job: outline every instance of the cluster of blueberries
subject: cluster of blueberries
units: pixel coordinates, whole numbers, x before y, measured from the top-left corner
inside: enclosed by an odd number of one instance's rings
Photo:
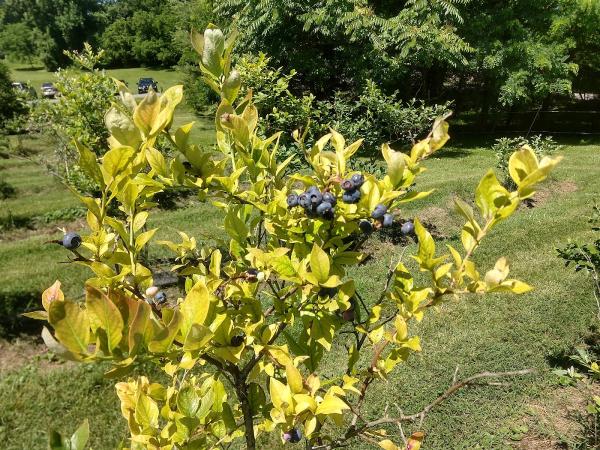
[[[337,200],[334,194],[328,191],[321,192],[317,186],[310,186],[305,193],[297,194],[293,193],[287,196],[287,204],[289,208],[299,206],[303,208],[309,217],[322,217],[329,220],[333,219],[335,207]],[[354,204],[358,202],[361,196],[360,187],[364,182],[364,176],[361,174],[355,174],[349,179],[345,180],[340,184],[343,190],[342,201],[349,204]]]
[[[333,219],[337,200],[334,194],[327,190],[322,192],[315,186],[311,186],[304,192],[300,194],[290,193],[287,198],[287,204],[290,209],[299,206],[304,209],[308,217],[321,217],[328,220]],[[357,204],[361,197],[361,193],[360,188],[365,180],[363,174],[354,174],[348,179],[343,180],[340,185],[343,191],[342,198],[343,202],[349,204]],[[388,213],[388,208],[383,204],[378,204],[374,209],[371,215],[372,219],[380,223],[384,227],[392,227],[394,220],[393,214]],[[363,233],[368,234],[372,232],[374,228],[374,223],[370,220],[363,219],[359,223],[359,227]],[[407,222],[402,225],[402,234],[408,235],[413,233],[414,229],[412,222]]]

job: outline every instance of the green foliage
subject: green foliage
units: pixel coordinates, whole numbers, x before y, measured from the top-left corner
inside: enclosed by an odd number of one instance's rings
[[[126,109],[112,108],[109,114],[109,149],[100,160],[88,147],[79,144],[80,166],[100,187],[99,196],[77,196],[88,209],[87,220],[90,229],[75,257],[94,274],[86,283],[85,303],[79,304],[65,297],[58,281],[42,294],[43,310],[25,314],[49,322],[42,335],[47,345],[60,356],[78,361],[111,361],[110,377],[124,377],[144,361],[155,361],[172,380],[165,384],[141,375],[117,383],[116,388],[131,435],[130,448],[219,448],[243,436],[248,449],[256,448],[256,435],[274,432],[284,438],[291,429],[301,428],[310,445],[350,446],[353,439],[368,435],[386,449],[399,448],[360,413],[364,397],[371,384],[385,379],[414,352],[421,351],[420,340],[409,327],[442,301],[469,293],[507,292],[522,293],[531,290],[526,283],[508,278],[509,266],[504,257],[482,276],[471,258],[483,238],[531,195],[560,159],[538,159],[527,146],[510,156],[509,171],[517,187],[512,193],[501,186],[491,170],[481,179],[474,196],[478,214],[466,202],[456,199],[457,210],[467,220],[461,231],[462,250],[448,246],[449,254],[441,254],[429,232],[415,219],[415,231],[419,244],[412,258],[427,277],[426,282],[400,260],[392,269],[376,303],[366,306],[350,270],[366,258],[359,221],[370,220],[373,210],[384,205],[389,213],[398,215],[401,206],[431,194],[413,189],[414,180],[424,169],[421,162],[441,149],[448,140],[448,125],[442,117],[436,119],[429,135],[405,153],[381,146],[387,170],[380,179],[369,173],[356,174],[349,167],[363,140],[349,143],[333,128],[308,148],[299,132],[293,133],[311,168],[307,172],[285,175],[290,160],[277,163],[279,133],[266,137],[259,133],[260,118],[251,93],[242,92],[239,72],[230,64],[234,37],[225,37],[219,29],[211,25],[203,34],[191,33],[205,80],[222,98],[215,117],[217,147],[213,152],[190,142],[191,123],[172,130],[174,110],[183,98],[181,85],[167,89],[159,99],[152,91],[138,104],[128,92],[121,95]],[[201,199],[208,197],[223,213],[226,238],[218,248],[181,232],[179,241],[159,241],[177,257],[171,270],[186,281],[182,297],[159,303],[151,269],[143,257],[158,229],[146,227],[158,193],[172,185],[193,188]],[[298,206],[288,207],[288,196],[314,187],[339,199],[331,217],[318,217]],[[349,342],[347,361],[332,374],[321,371],[323,356],[343,332],[355,338]],[[342,180],[362,174],[357,201],[343,202]],[[159,137],[168,139],[177,151],[170,157],[155,148]],[[406,448],[419,449],[424,434],[416,432],[405,441]],[[344,419],[353,420],[355,425],[344,427]],[[372,220],[375,230],[383,224]]]
[[[46,68],[53,71],[67,64],[69,60],[64,54],[64,50],[82,50],[84,42],[90,41],[96,31],[97,22],[93,13],[99,9],[100,3],[95,0],[5,0],[0,7],[0,19],[3,25],[21,24],[19,30],[23,30],[23,25],[31,31],[26,37],[30,41],[34,40],[37,50],[34,55],[39,54]]]
[[[412,144],[427,133],[437,117],[444,116],[449,113],[450,104],[429,106],[414,99],[403,104],[397,92],[389,95],[384,94],[372,80],[367,80],[365,87],[358,97],[342,93],[338,93],[331,102],[325,101],[319,102],[320,112],[320,118],[314,119],[327,126],[338,130],[342,133],[353,138],[364,137],[365,153],[371,155],[376,154],[378,147],[384,142],[389,142],[396,146]]]
[[[24,115],[27,111],[27,106],[23,100],[12,86],[12,82],[8,68],[4,63],[0,62],[0,103],[2,106],[0,109],[0,138],[7,131],[14,127],[14,122]]]
[[[32,112],[31,121],[35,128],[55,140],[57,163],[52,164],[45,161],[53,173],[64,177],[65,181],[81,193],[89,193],[97,191],[97,185],[81,169],[76,162],[77,158],[72,149],[72,143],[76,140],[98,154],[105,152],[106,141],[109,136],[105,123],[105,116],[110,107],[117,89],[115,82],[96,66],[103,56],[103,52],[95,53],[89,45],[85,43],[84,52],[70,52],[69,57],[78,67],[58,71],[55,75],[55,84],[61,95],[59,102],[39,102]]]
[[[170,67],[190,60],[190,53],[184,49],[189,45],[188,33],[192,26],[205,26],[213,17],[212,0],[178,0],[166,2],[159,0],[121,0],[106,3],[100,15],[104,28],[99,38],[100,45],[106,52],[107,64],[116,67],[128,67],[137,65]]]
[[[52,211],[35,217],[35,222],[42,224],[48,224],[61,221],[66,222],[70,222],[85,216],[86,210],[81,207],[70,207]]]
[[[554,16],[551,28],[551,35],[554,39],[568,43],[571,60],[578,66],[578,76],[574,82],[577,89],[583,92],[590,92],[596,88],[595,81],[600,70],[600,31],[597,25],[600,20],[600,3],[594,0],[560,0],[557,5],[558,13]]]
[[[479,85],[484,92],[482,105],[484,109],[499,103],[504,106],[521,106],[541,103],[550,95],[570,94],[572,80],[577,72],[577,65],[568,59],[573,46],[569,39],[553,37],[550,31],[558,8],[559,1],[503,2],[491,2],[484,0],[473,0],[470,8],[465,10],[465,21],[459,28],[459,34],[469,42],[473,42],[474,52],[469,59],[469,67],[464,74],[477,73],[483,82]],[[567,0],[568,4],[577,0]]]
[[[551,136],[534,135],[533,137],[527,138],[521,136],[513,138],[499,138],[492,147],[497,159],[497,167],[500,171],[502,175],[504,183],[508,186],[514,188],[515,185],[509,173],[509,161],[510,157],[515,150],[524,146],[530,147],[537,157],[540,158],[551,155],[558,150],[558,145]]]
[[[411,65],[415,68],[425,68],[448,64],[454,65],[464,60],[465,53],[469,51],[469,45],[456,34],[454,26],[461,21],[460,6],[466,4],[466,0],[445,0],[429,2],[414,0],[400,3],[353,0],[329,0],[324,2],[291,0],[250,1],[228,0],[216,6],[222,17],[235,17],[235,28],[241,32],[240,45],[243,52],[256,53],[263,51],[273,57],[275,66],[290,66],[301,74],[303,83],[318,96],[329,96],[336,90],[347,90],[348,86],[362,85],[368,77],[387,87],[404,79],[404,65]],[[287,55],[295,55],[291,60]]]
[[[19,22],[6,25],[0,35],[0,47],[9,59],[20,61],[27,61],[30,65],[40,57],[40,45],[43,39],[42,33],[36,28],[31,28],[25,23]]]

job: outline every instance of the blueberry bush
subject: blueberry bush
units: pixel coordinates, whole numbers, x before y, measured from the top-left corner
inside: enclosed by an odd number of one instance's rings
[[[182,86],[174,86],[159,96],[151,92],[139,103],[121,86],[121,104],[110,109],[106,116],[110,149],[100,158],[84,144],[78,143],[79,165],[101,188],[96,198],[75,193],[87,208],[88,234],[68,234],[62,243],[75,262],[89,267],[93,275],[87,280],[85,301],[78,303],[65,297],[58,281],[42,294],[43,310],[27,314],[50,324],[42,333],[47,346],[65,358],[85,363],[110,362],[112,367],[105,375],[119,379],[115,386],[130,433],[127,449],[194,449],[227,448],[234,440],[242,440],[248,450],[257,448],[257,437],[274,432],[284,444],[304,440],[308,449],[329,449],[348,446],[358,438],[385,449],[419,449],[424,435],[418,431],[407,437],[386,433],[382,428],[411,420],[411,416],[366,417],[362,404],[371,385],[389,378],[422,345],[410,326],[442,302],[469,293],[508,292],[518,294],[531,290],[527,283],[509,278],[509,264],[503,257],[482,273],[471,259],[483,239],[499,223],[508,218],[558,163],[558,158],[539,160],[528,146],[510,156],[509,172],[517,187],[513,192],[503,188],[491,170],[483,176],[475,192],[476,209],[458,198],[455,205],[465,221],[461,234],[461,248],[448,247],[443,252],[418,220],[405,220],[405,233],[414,235],[419,244],[412,258],[421,275],[412,272],[402,259],[390,268],[385,284],[374,302],[367,302],[347,270],[365,260],[363,245],[370,235],[400,219],[403,205],[431,194],[414,189],[423,161],[440,150],[449,138],[447,121],[439,116],[428,136],[417,142],[407,154],[383,144],[381,151],[387,167],[383,176],[351,170],[350,162],[363,141],[348,142],[333,129],[309,146],[304,144],[305,131],[292,134],[311,168],[305,172],[286,174],[290,158],[278,163],[277,155],[280,133],[265,137],[258,132],[260,118],[250,92],[240,92],[241,78],[230,62],[235,36],[226,37],[212,25],[203,34],[192,32],[192,43],[200,58],[205,81],[221,98],[215,117],[216,149],[201,148],[190,139],[191,124],[172,129],[174,109],[183,100]],[[182,232],[178,242],[155,240],[156,229],[146,227],[157,193],[174,186],[190,188],[222,210],[225,242],[200,241]],[[152,244],[167,246],[175,257],[172,269],[185,283],[180,297],[167,295],[154,284],[152,268],[144,265],[143,252]],[[327,376],[320,369],[335,340],[348,338],[346,363]],[[160,366],[169,382],[131,373],[150,361]],[[169,140],[177,152],[167,157],[155,147],[159,137]]]

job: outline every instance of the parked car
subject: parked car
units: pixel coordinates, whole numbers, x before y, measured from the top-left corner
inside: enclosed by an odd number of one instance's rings
[[[44,98],[54,98],[58,96],[59,92],[57,88],[55,87],[53,83],[47,82],[46,83],[42,83],[41,89],[42,95]]]
[[[158,92],[158,82],[156,81],[152,78],[140,78],[137,83],[138,90],[138,94],[146,94],[151,87],[155,92]]]
[[[28,84],[23,82],[13,82],[12,85],[13,89],[15,89],[21,95],[27,99],[35,99],[37,98],[37,94],[34,88]]]

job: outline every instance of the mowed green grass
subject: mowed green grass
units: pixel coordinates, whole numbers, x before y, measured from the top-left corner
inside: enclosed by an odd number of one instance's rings
[[[161,91],[174,85],[182,83],[181,73],[173,69],[157,69],[140,67],[138,68],[111,69],[105,70],[109,76],[126,82],[131,91],[137,93],[136,83],[140,78],[145,77],[154,78],[159,84],[159,90]],[[45,82],[55,82],[54,73],[38,67],[32,68],[22,64],[9,63],[11,74],[13,81],[25,82],[30,84],[36,91],[40,95],[41,84]]]
[[[366,416],[378,417],[387,405],[398,404],[407,414],[417,411],[444,391],[451,383],[457,366],[459,379],[484,370],[500,371],[534,368],[540,370],[537,375],[508,380],[501,386],[481,386],[462,390],[428,415],[421,429],[427,433],[426,449],[511,448],[509,428],[522,424],[532,404],[543,404],[557,388],[555,378],[549,371],[555,359],[582,341],[593,321],[595,305],[590,284],[582,274],[575,274],[556,257],[554,249],[569,240],[589,240],[592,236],[586,221],[593,200],[600,198],[600,184],[596,169],[600,163],[600,145],[570,145],[559,151],[565,158],[545,187],[535,208],[522,208],[508,221],[498,226],[484,242],[474,257],[483,272],[492,267],[497,258],[506,255],[511,265],[511,275],[526,281],[536,288],[523,296],[502,295],[472,296],[448,303],[427,315],[424,321],[411,330],[421,336],[423,351],[398,368],[387,382],[374,385],[365,404]],[[91,422],[93,448],[111,449],[125,436],[126,430],[111,382],[101,378],[104,367],[67,366],[49,371],[39,369],[34,361],[30,366],[2,375],[0,382],[0,439],[7,450],[45,448],[45,430],[51,427],[71,432],[80,420],[87,417]],[[496,161],[488,149],[469,147],[450,147],[425,164],[429,169],[418,180],[420,190],[437,189],[429,198],[411,205],[403,213],[405,217],[419,216],[436,227],[447,239],[438,243],[438,251],[443,253],[446,242],[456,246],[460,220],[452,210],[452,198],[457,195],[470,200],[478,180]],[[35,236],[20,241],[0,244],[0,261],[9,261],[18,267],[0,270],[0,284],[19,282],[46,286],[56,278],[62,279],[67,291],[76,295],[86,274],[73,266],[56,264],[65,256],[61,249],[41,246],[45,236]],[[157,215],[154,224],[161,226],[161,236],[174,238],[176,229],[183,229],[203,240],[219,235],[220,218],[211,206],[199,205]],[[403,255],[403,247],[378,242],[375,237],[370,245],[375,257],[367,264],[352,270],[358,286],[371,303],[383,285],[387,265]],[[337,371],[346,363],[344,341],[336,341],[323,366],[324,377]],[[262,440],[262,448],[280,448],[279,437]],[[372,448],[356,442],[351,449]],[[399,432],[390,428],[392,436]]]

